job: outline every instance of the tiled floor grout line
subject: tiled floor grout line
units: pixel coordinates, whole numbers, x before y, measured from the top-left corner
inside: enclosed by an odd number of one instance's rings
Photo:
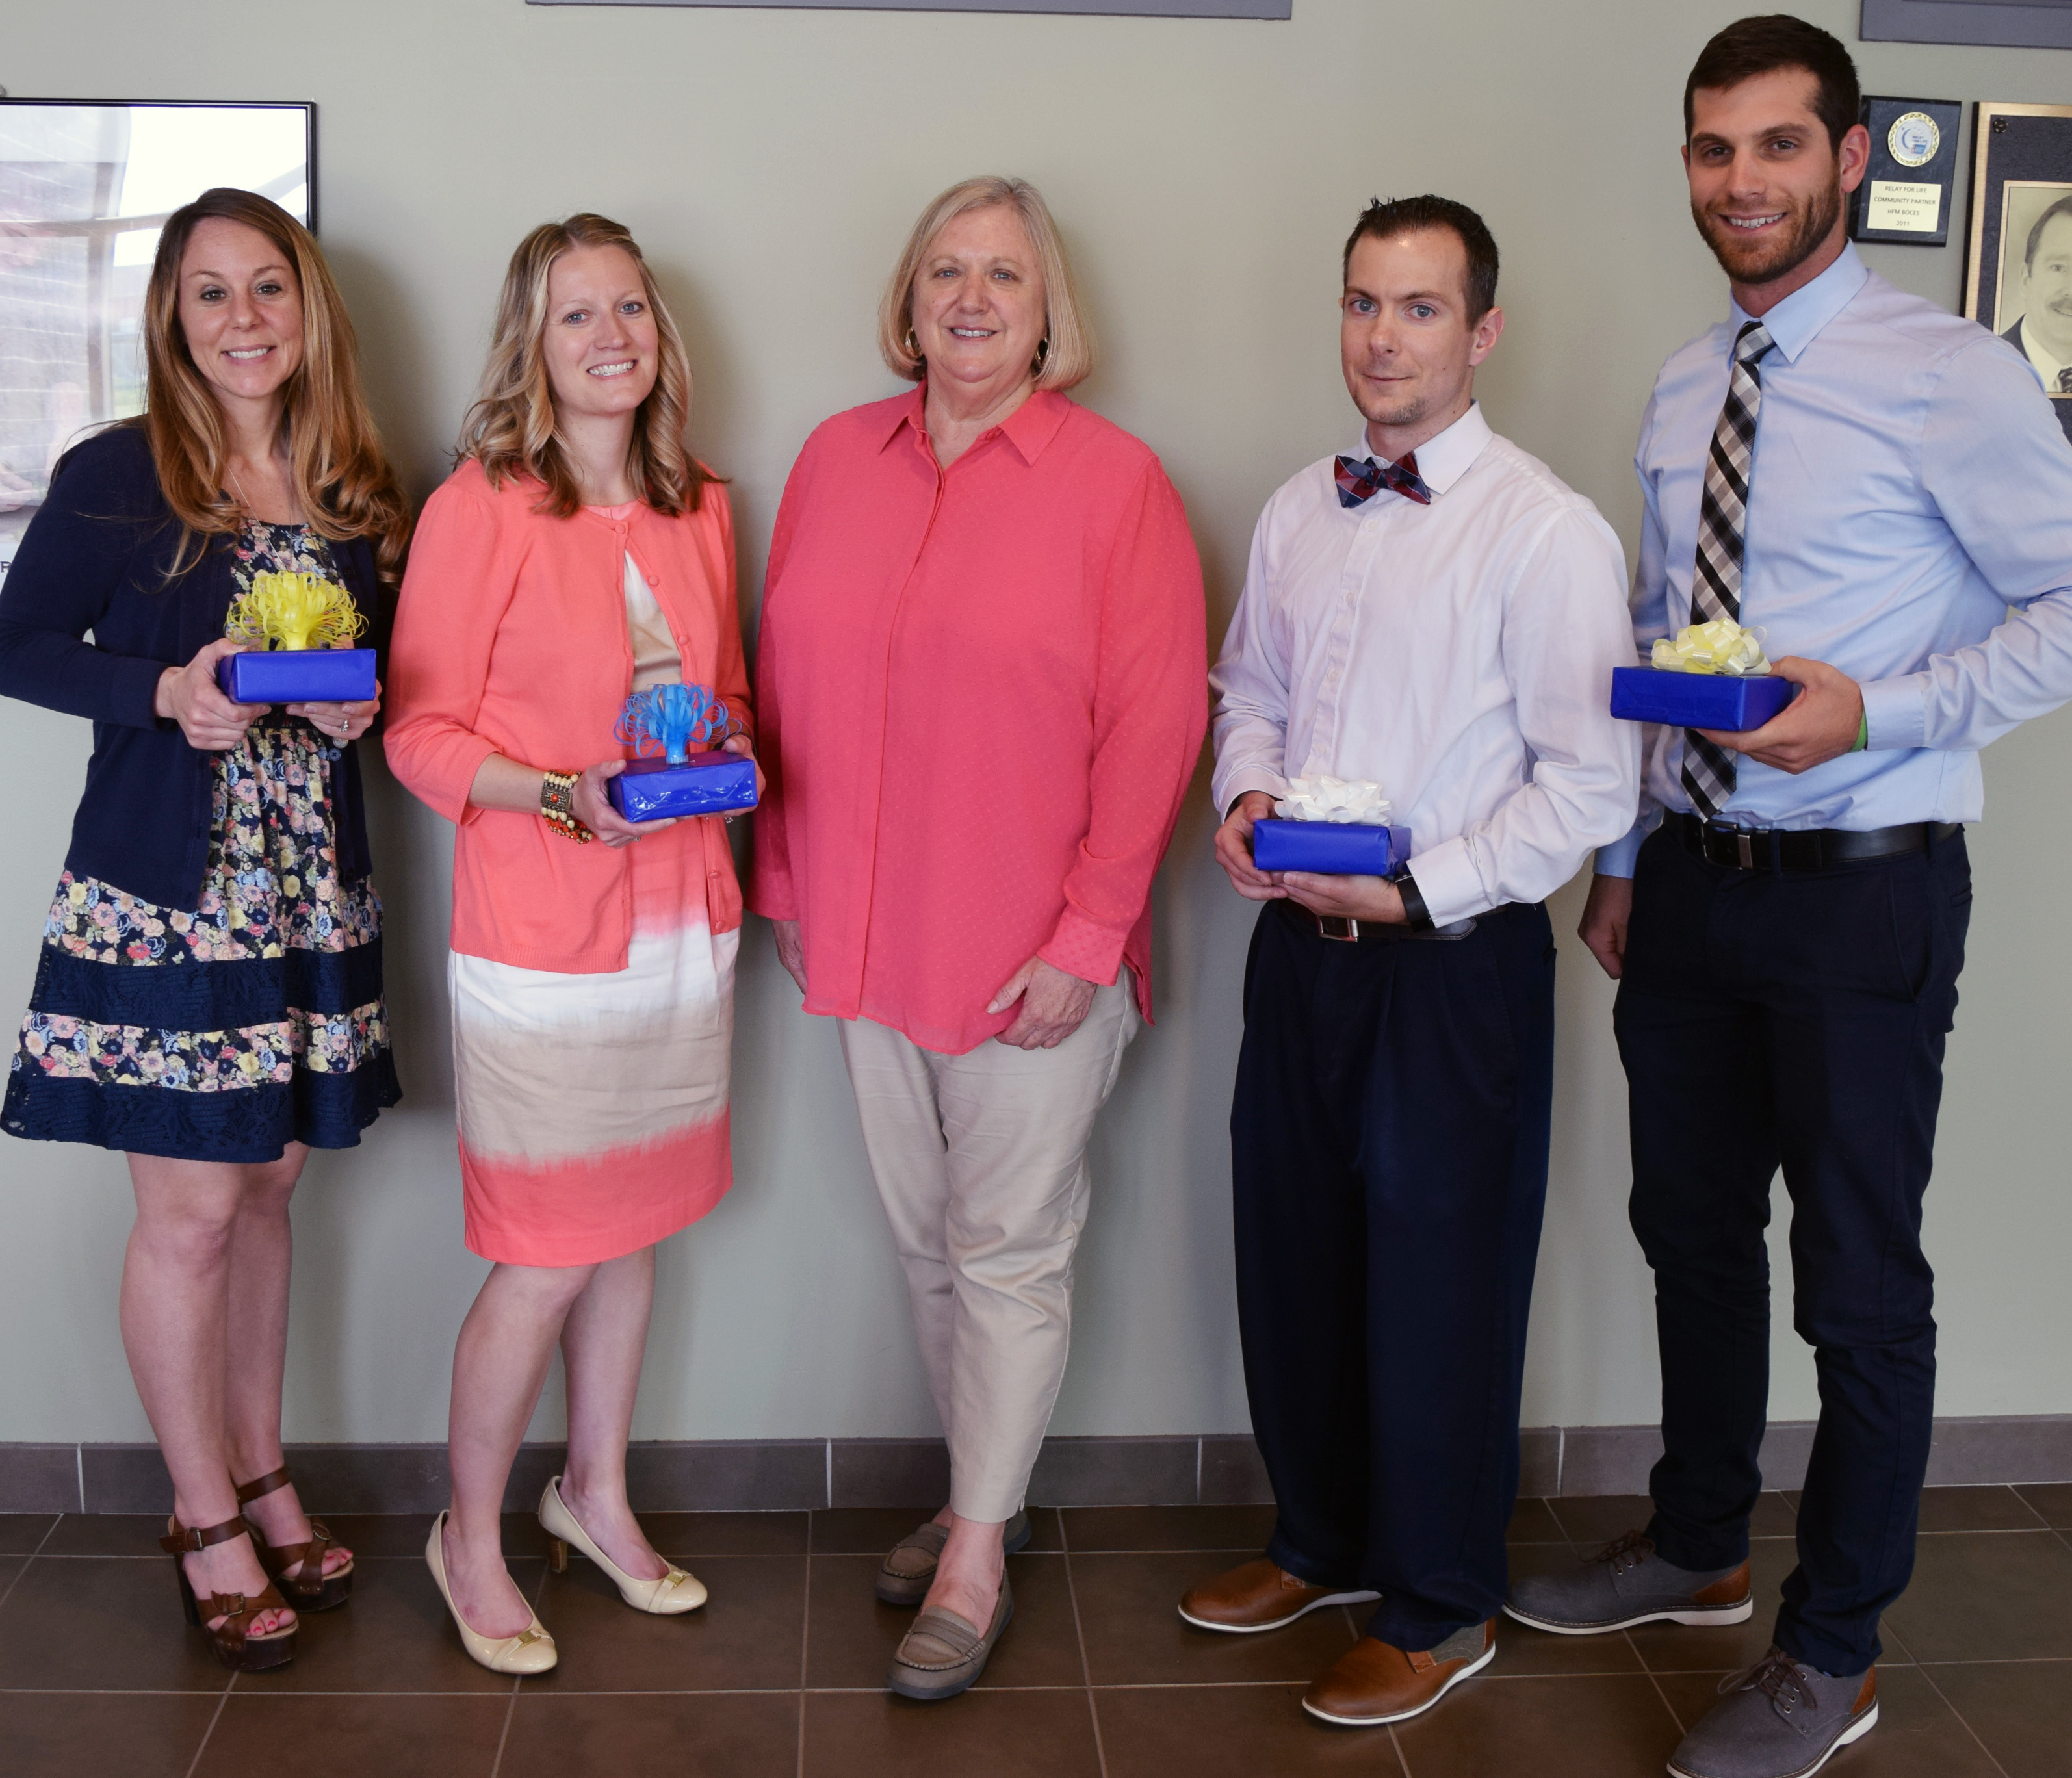
[[[489,1778],[497,1778],[515,1717],[516,1705],[522,1690],[523,1678],[514,1676],[512,1680],[508,1702],[495,1752],[490,1771]],[[536,1617],[548,1583],[549,1571],[543,1567],[533,1594],[528,1602]]]
[[[1396,1725],[1388,1725],[1389,1739],[1398,1760],[1399,1768],[1403,1778],[1412,1778],[1406,1753],[1403,1747]]]
[[[796,1778],[804,1778],[806,1752],[806,1723],[812,1566],[815,1555],[815,1526],[812,1513],[808,1513],[804,1576],[801,1606],[801,1646],[798,1690],[798,1724],[796,1770]]]
[[[1091,1666],[1086,1647],[1083,1622],[1077,1599],[1068,1534],[1062,1509],[1052,1509],[1056,1517],[1058,1534],[1081,1662],[1082,1676],[1100,1778],[1107,1778],[1105,1753],[1096,1700],[1091,1677]],[[1198,1443],[1198,1497],[1199,1486]]]
[[[1947,1695],[1918,1658],[1914,1657],[1897,1628],[1888,1623],[1881,1623],[1878,1628],[1898,1645],[1939,1699],[1954,1715],[2001,1778],[2008,1778],[2008,1775],[1966,1716]]]
[[[1621,1636],[1649,1678],[1663,1704],[1681,1735],[1688,1732],[1688,1729],[1669,1700],[1658,1676],[1634,1643],[1630,1631],[1622,1631]]]
[[[192,1778],[199,1769],[205,1750],[225,1707],[236,1676],[234,1673],[220,1695],[218,1704],[204,1732],[187,1770],[186,1778]]]

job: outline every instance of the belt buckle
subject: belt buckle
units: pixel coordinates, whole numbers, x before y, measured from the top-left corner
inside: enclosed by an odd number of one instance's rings
[[[1753,869],[1755,864],[1751,835],[1745,830],[1737,830],[1736,837],[1738,867],[1743,869]]]
[[[1320,938],[1337,942],[1355,942],[1359,939],[1359,923],[1356,918],[1314,915]]]

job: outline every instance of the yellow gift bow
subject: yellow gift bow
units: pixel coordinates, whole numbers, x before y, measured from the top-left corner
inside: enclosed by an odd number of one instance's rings
[[[1651,664],[1657,669],[1737,676],[1766,675],[1771,670],[1757,633],[1729,619],[1721,618],[1685,627],[1673,641],[1659,639],[1653,646]]]
[[[235,601],[231,607],[225,634],[236,639],[292,651],[343,647],[364,630],[368,624],[345,586],[314,573],[261,572],[254,575],[250,589]]]

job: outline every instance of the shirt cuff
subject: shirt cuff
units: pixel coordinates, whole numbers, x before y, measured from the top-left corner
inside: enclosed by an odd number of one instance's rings
[[[1068,903],[1050,938],[1039,950],[1037,955],[1055,968],[1100,985],[1112,985],[1118,978],[1128,934],[1098,923]]]
[[[1426,852],[1416,853],[1408,863],[1433,926],[1443,927],[1489,910],[1495,903],[1482,882],[1465,836],[1458,836]]]
[[[1929,675],[1917,674],[1859,684],[1868,730],[1868,747],[1873,750],[1904,750],[1926,746]]]
[[[1214,789],[1219,823],[1226,819],[1231,805],[1244,794],[1257,790],[1279,800],[1286,795],[1285,781],[1280,774],[1264,766],[1249,766],[1235,769]]]
[[[1594,872],[1597,875],[1630,879],[1635,873],[1638,853],[1647,836],[1647,823],[1638,821],[1626,836],[1607,845],[1598,848],[1595,855]]]

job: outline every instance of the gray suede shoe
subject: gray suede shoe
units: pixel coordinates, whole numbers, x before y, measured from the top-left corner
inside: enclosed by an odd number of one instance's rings
[[[1629,1533],[1564,1572],[1522,1578],[1514,1584],[1504,1611],[1513,1619],[1536,1628],[1566,1636],[1600,1634],[1663,1620],[1688,1625],[1735,1624],[1748,1620],[1753,1610],[1749,1567],[1746,1560],[1732,1568],[1703,1572],[1682,1570],[1656,1554],[1651,1541],[1638,1533]]]
[[[1684,1737],[1667,1767],[1673,1778],[1811,1778],[1838,1750],[1861,1738],[1876,1724],[1878,1716],[1874,1667],[1854,1676],[1832,1677],[1794,1662],[1774,1645],[1762,1661],[1722,1682],[1723,1699]]]
[[[896,1543],[884,1559],[875,1584],[876,1597],[887,1604],[902,1607],[919,1606],[931,1587],[948,1530],[931,1521]],[[1003,1554],[1011,1555],[1020,1552],[1030,1541],[1034,1531],[1026,1511],[1019,1510],[1003,1527]]]
[[[960,1615],[939,1607],[923,1609],[896,1650],[888,1679],[889,1688],[902,1696],[920,1701],[939,1701],[962,1694],[981,1676],[993,1649],[1013,1615],[1012,1587],[1003,1575],[1001,1592],[990,1624],[983,1634]]]

